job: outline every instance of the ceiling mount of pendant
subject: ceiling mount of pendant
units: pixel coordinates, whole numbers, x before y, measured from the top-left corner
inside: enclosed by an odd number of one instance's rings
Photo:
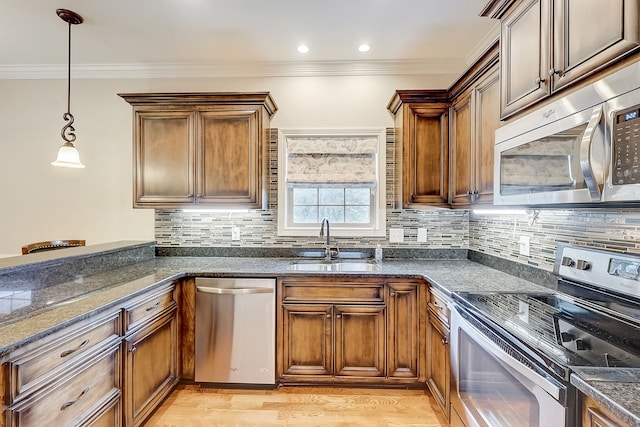
[[[75,25],[83,23],[83,18],[78,14],[72,11],[65,9],[60,8],[56,10],[57,15],[64,21],[70,24]]]

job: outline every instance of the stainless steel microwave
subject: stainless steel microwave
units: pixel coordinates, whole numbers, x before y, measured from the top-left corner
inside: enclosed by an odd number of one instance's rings
[[[567,205],[640,203],[640,62],[636,62],[498,129],[494,154],[494,204],[499,205],[541,206],[563,204]]]

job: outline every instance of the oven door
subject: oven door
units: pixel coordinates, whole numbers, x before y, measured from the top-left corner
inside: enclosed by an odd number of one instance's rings
[[[564,404],[568,387],[536,368],[534,363],[497,335],[490,337],[494,333],[464,308],[455,306],[451,313],[451,366],[453,375],[452,380],[452,407],[467,427],[510,427],[517,426],[544,427],[565,426],[570,425],[570,412]]]

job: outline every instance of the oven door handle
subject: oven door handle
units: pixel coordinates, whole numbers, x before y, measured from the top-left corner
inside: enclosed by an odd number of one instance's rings
[[[455,307],[452,324],[455,328],[455,317],[462,324],[464,324],[464,332],[477,342],[483,345],[483,347],[489,351],[491,355],[498,359],[508,367],[533,383],[542,389],[558,401],[561,399],[561,395],[564,390],[562,387],[553,383],[551,378],[546,378],[534,371],[528,368],[506,353],[496,344],[479,331],[462,317]]]

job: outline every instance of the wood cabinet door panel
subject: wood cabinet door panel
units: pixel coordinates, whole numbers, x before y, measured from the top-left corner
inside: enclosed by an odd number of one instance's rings
[[[282,376],[299,375],[330,376],[333,372],[332,356],[333,352],[332,338],[333,318],[333,310],[331,305],[293,304],[285,304],[283,308],[283,352],[282,359],[283,367]]]
[[[430,314],[427,335],[428,333],[428,350],[429,354],[427,366],[427,384],[433,396],[446,418],[449,419],[450,387],[450,370],[449,347],[449,329],[441,322],[437,316]]]
[[[471,90],[456,100],[451,109],[451,149],[452,153],[451,184],[452,197],[451,201],[453,205],[464,204],[469,204],[471,201],[471,193],[473,190],[472,173],[473,175],[473,160],[472,143],[473,119],[472,112],[473,92]]]
[[[126,425],[131,426],[140,425],[162,399],[169,394],[173,387],[178,382],[177,371],[178,350],[177,345],[177,321],[175,305],[146,327],[134,333],[125,339],[127,353],[125,359],[125,391],[124,396]]]
[[[407,113],[409,117],[408,126],[408,137],[404,137],[403,160],[404,164],[403,181],[403,206],[410,208],[417,204],[444,206],[448,206],[448,128],[449,124],[448,109],[413,106],[409,106]]]
[[[419,346],[418,333],[419,329],[418,294],[418,285],[413,283],[389,283],[388,322],[387,366],[388,377],[405,378],[418,378],[418,354]]]
[[[550,92],[547,75],[549,68],[549,0],[524,0],[515,6],[501,21],[501,74],[502,78],[501,109],[503,118],[534,102],[547,96]]]
[[[554,47],[553,90],[556,90],[572,82],[589,74],[629,51],[638,47],[640,42],[639,15],[639,0],[556,0],[554,4]]]
[[[340,306],[334,307],[335,337],[335,376],[370,377],[384,377],[385,373],[385,311],[384,306]]]
[[[248,203],[257,205],[259,201],[259,164],[260,160],[258,118],[259,111],[255,110],[241,110],[207,111],[199,113],[199,176],[198,203]]]
[[[134,182],[134,205],[143,206],[147,203],[156,203],[179,204],[192,203],[194,199],[195,176],[194,169],[194,120],[195,114],[191,111],[136,111],[135,116],[137,123],[134,127],[137,133],[134,137],[135,144],[134,155],[134,160],[137,173]]]
[[[475,90],[475,125],[473,158],[475,167],[474,174],[474,204],[489,204],[493,203],[494,181],[494,159],[495,131],[501,126],[500,115],[500,84],[499,71],[496,67],[485,79],[479,82]]]

